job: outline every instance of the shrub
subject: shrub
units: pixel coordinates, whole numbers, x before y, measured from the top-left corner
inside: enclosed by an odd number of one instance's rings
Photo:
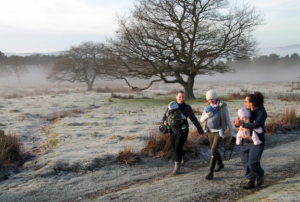
[[[239,93],[230,93],[226,99],[228,101],[235,99],[245,99],[245,98],[249,93],[250,92],[246,89],[243,89],[242,87],[241,92],[242,93],[237,92]]]
[[[298,116],[297,118],[296,112],[294,108],[289,108],[291,109],[285,109],[285,113],[281,115],[278,119],[275,119],[275,116],[267,125],[266,123],[265,129],[267,133],[271,134],[275,134],[279,132],[280,131],[284,132],[286,131],[290,131],[298,127],[299,125],[300,119]]]
[[[111,93],[111,98],[126,99],[134,99],[133,95],[127,95],[123,96],[119,94],[118,95],[114,93]]]
[[[287,109],[285,110],[285,114],[283,114],[281,118],[281,123],[284,124],[289,124],[293,126],[296,124],[296,118],[297,118],[295,109],[293,108],[289,109]]]
[[[83,113],[85,112],[80,109],[73,109],[69,112],[65,111],[61,111],[59,112],[53,113],[43,118],[47,121],[49,121],[53,123],[57,122],[60,118],[71,117],[76,116],[78,114]]]
[[[110,92],[110,89],[108,87],[100,88],[102,87],[97,87],[96,89],[96,93],[105,93]]]
[[[117,158],[119,161],[128,165],[132,165],[133,164],[140,161],[141,160],[137,153],[135,153],[133,152],[133,148],[134,147],[126,145],[128,146],[124,146],[124,148],[121,152],[120,150],[119,153],[117,157]]]
[[[148,155],[151,156],[157,156],[161,157],[162,156],[169,157],[173,152],[173,150],[169,133],[165,134],[160,133],[160,132],[155,130],[151,130],[147,141],[145,147],[141,150],[144,152]],[[194,158],[198,156],[199,154],[201,145],[209,145],[209,142],[207,137],[205,134],[201,139],[197,130],[193,131],[190,131],[188,138],[183,147],[183,150],[190,156]]]
[[[3,130],[1,133],[0,131],[0,168],[2,163],[9,164],[20,161],[19,160],[21,155],[21,149],[20,145],[19,138],[16,133],[13,132],[9,132],[8,135],[5,135]]]
[[[23,98],[23,95],[17,94],[18,93],[14,93],[9,95],[4,96],[5,99],[9,99],[18,98]]]
[[[278,96],[278,100],[279,99],[282,101],[290,101],[288,102],[296,101],[300,101],[300,96],[299,94],[295,94],[291,93],[288,95],[282,95]]]
[[[173,152],[171,142],[169,133],[165,134],[163,134],[158,131],[153,129],[154,130],[150,130],[148,139],[145,146],[142,150],[144,152],[148,155],[151,156],[155,156],[155,155],[163,153],[163,155],[167,155],[168,156]],[[160,154],[159,156],[161,156]]]

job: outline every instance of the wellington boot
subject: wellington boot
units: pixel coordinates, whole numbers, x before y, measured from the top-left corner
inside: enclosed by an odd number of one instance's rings
[[[213,178],[213,173],[215,169],[216,162],[216,158],[215,158],[212,156],[210,160],[210,172],[205,178],[205,179],[210,180],[214,179]]]
[[[180,173],[180,167],[181,163],[179,162],[175,162],[175,167],[173,171],[173,175],[181,174]]]
[[[216,162],[217,160],[217,169],[216,167],[215,172],[219,172],[220,170],[224,168],[224,165],[222,161],[221,156],[218,150],[217,154],[216,158],[217,158]]]
[[[224,168],[224,164],[223,163],[219,165],[217,165],[217,169],[216,167],[215,172],[219,172],[220,170]]]
[[[186,155],[182,157],[181,166],[184,166],[186,162],[190,160],[190,157]]]

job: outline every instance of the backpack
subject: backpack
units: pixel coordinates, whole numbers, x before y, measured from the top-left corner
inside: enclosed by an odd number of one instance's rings
[[[167,116],[167,122],[169,126],[179,126],[183,123],[182,119],[182,115],[183,115],[180,109],[178,108],[174,110],[170,109],[168,109]]]

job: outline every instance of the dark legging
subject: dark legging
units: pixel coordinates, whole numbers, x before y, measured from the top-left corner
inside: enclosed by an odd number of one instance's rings
[[[176,162],[181,162],[182,158],[185,154],[186,153],[182,150],[183,146],[187,139],[189,131],[182,132],[184,131],[180,130],[179,131],[173,132],[171,132],[171,140],[172,146],[175,152],[175,158]]]
[[[208,132],[208,137],[211,148],[211,156],[213,156],[217,158],[220,157],[218,150],[223,139],[219,134],[219,132]]]

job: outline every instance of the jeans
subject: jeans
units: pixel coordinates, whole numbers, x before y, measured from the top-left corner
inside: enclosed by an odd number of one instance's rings
[[[256,176],[260,176],[264,175],[264,171],[261,167],[260,160],[265,146],[265,142],[263,142],[259,145],[254,145],[252,141],[251,141],[244,140],[241,147],[240,145],[240,154],[243,167],[245,171],[245,177],[253,182],[255,182]]]

